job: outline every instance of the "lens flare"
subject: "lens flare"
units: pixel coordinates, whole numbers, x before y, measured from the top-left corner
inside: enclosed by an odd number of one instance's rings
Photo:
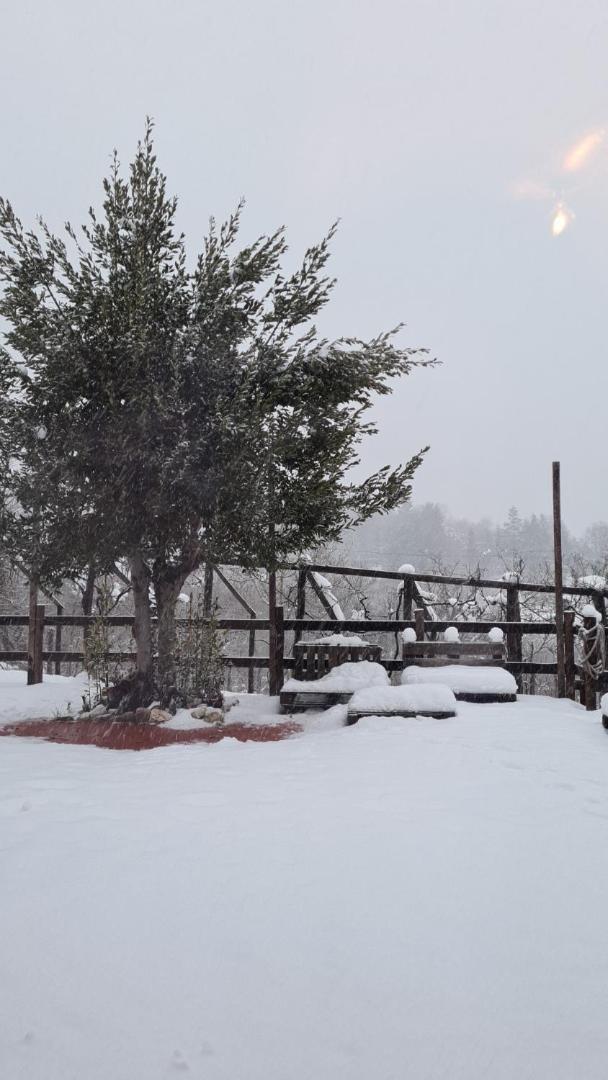
[[[554,237],[560,236],[572,222],[574,217],[573,213],[562,203],[557,205],[552,216],[551,230]]]
[[[577,172],[585,167],[590,161],[605,139],[605,131],[602,129],[596,129],[582,138],[569,149],[563,161],[563,170],[567,172]]]

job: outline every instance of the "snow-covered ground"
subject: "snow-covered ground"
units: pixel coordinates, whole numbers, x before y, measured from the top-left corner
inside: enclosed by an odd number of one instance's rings
[[[461,704],[455,720],[367,719],[352,727],[317,731],[312,717],[306,732],[283,742],[192,744],[133,754],[7,737],[0,739],[1,944],[0,1076],[9,1080],[162,1080],[180,1075],[217,1080],[604,1080],[608,1055],[606,999],[608,968],[608,738],[599,718],[567,702],[538,698],[491,706]]]

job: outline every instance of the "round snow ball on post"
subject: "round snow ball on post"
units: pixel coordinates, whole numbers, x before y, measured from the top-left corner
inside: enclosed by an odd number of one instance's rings
[[[42,442],[47,436],[47,429],[44,425],[40,425],[36,430],[36,438]]]
[[[404,644],[413,643],[417,641],[415,629],[411,628],[407,628],[402,631],[401,637]]]
[[[583,607],[581,615],[583,619],[593,619],[597,622],[601,622],[601,615],[599,611],[595,608],[593,604],[587,604]]]
[[[488,639],[493,643],[502,643],[504,639],[504,634],[502,630],[498,627],[494,627],[489,630],[488,635]]]
[[[443,636],[445,641],[454,643],[459,641],[460,637],[458,629],[455,627],[448,627],[445,631]]]
[[[409,574],[415,574],[415,569],[413,565],[408,563],[404,563],[399,567],[397,572],[404,575]]]

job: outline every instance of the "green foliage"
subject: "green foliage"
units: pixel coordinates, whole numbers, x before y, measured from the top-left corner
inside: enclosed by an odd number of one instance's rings
[[[186,625],[180,626],[178,631],[175,669],[179,694],[183,704],[188,705],[202,702],[218,708],[222,705],[224,635],[218,628],[216,612],[212,612],[209,618],[204,617],[199,603],[194,608],[191,600]]]
[[[347,479],[363,438],[375,429],[364,417],[377,395],[389,394],[393,379],[432,362],[424,351],[399,346],[399,328],[366,342],[350,336],[331,342],[319,338],[313,320],[329,300],[335,281],[325,272],[335,228],[305,252],[300,268],[286,276],[280,267],[287,248],[283,229],[238,248],[242,206],[219,229],[212,219],[200,254],[190,269],[183,236],[176,230],[176,200],[168,195],[155,155],[150,121],[125,178],[115,154],[99,215],[93,209],[79,233],[68,224],[64,236],[55,236],[41,220],[36,230],[25,229],[8,201],[0,199],[0,315],[6,326],[0,361],[0,455],[16,464],[5,472],[1,503],[4,547],[16,550],[46,583],[73,576],[93,562],[101,573],[111,571],[116,559],[143,560],[160,611],[202,561],[234,561],[267,566],[339,537],[345,528],[407,501],[423,450],[395,469],[383,469],[359,484]]]
[[[84,668],[89,678],[89,689],[83,697],[83,708],[88,712],[98,704],[118,673],[115,665],[110,665],[109,654],[111,650],[110,633],[107,621],[107,617],[112,608],[111,583],[105,578],[97,587],[97,613],[91,626],[87,628],[83,638],[84,654]]]

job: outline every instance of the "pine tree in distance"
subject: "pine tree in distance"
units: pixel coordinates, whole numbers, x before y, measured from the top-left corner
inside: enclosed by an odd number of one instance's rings
[[[392,379],[433,363],[424,351],[399,346],[396,329],[366,342],[348,336],[332,343],[319,338],[313,320],[329,299],[334,283],[325,273],[333,231],[306,252],[300,269],[286,277],[280,267],[287,246],[283,229],[238,249],[241,206],[220,229],[212,222],[195,265],[188,263],[184,237],[175,229],[176,200],[169,196],[154,153],[152,125],[149,121],[126,178],[116,156],[104,187],[103,208],[78,233],[68,224],[65,237],[54,236],[42,221],[36,230],[25,230],[8,201],[0,199],[0,314],[6,322],[2,378],[15,387],[1,415],[0,449],[10,440],[13,461],[3,505],[19,511],[5,514],[5,535],[31,546],[30,561],[45,579],[75,574],[93,562],[103,573],[121,559],[128,561],[133,589],[139,701],[145,703],[159,692],[166,701],[175,691],[175,605],[186,578],[206,560],[272,566],[341,535],[344,528],[406,502],[423,450],[397,469],[384,468],[359,484],[348,479],[362,438],[375,430],[364,416],[376,396],[389,393]],[[157,656],[152,646],[151,589],[158,617]]]

